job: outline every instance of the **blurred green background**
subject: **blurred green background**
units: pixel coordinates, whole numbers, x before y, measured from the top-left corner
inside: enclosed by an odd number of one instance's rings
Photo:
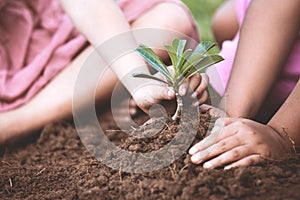
[[[214,39],[212,33],[210,24],[211,22],[211,18],[213,15],[215,11],[225,0],[182,0],[190,9],[199,26],[199,31],[201,36],[201,40],[207,40],[214,41]]]

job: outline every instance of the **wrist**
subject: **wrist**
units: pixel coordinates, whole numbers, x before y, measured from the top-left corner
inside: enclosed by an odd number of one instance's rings
[[[280,137],[282,142],[282,146],[283,146],[287,153],[292,155],[297,154],[296,144],[292,138],[290,136],[285,128],[281,127],[282,128],[278,128],[270,123],[266,125],[271,129]]]

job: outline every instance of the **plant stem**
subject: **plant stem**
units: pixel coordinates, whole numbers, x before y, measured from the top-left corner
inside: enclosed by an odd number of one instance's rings
[[[175,113],[172,117],[172,120],[177,121],[179,121],[177,120],[181,117],[183,105],[183,101],[182,98],[179,94],[178,90],[176,87],[175,92],[177,104],[177,108]]]

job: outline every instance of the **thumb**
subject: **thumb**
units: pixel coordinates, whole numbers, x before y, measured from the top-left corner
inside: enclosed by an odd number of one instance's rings
[[[175,93],[173,89],[174,88],[169,87],[161,86],[163,87],[159,87],[156,93],[157,94],[156,99],[161,101],[162,100],[171,100],[175,98]]]

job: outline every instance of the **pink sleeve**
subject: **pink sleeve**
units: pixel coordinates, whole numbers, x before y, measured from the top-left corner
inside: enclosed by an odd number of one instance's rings
[[[251,0],[237,0],[236,3],[236,11],[238,20],[240,25],[242,25],[243,21],[245,16],[250,3],[251,3]]]

